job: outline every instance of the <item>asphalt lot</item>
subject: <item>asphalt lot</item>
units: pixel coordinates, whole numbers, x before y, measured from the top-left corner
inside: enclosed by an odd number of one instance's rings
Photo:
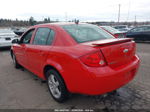
[[[137,46],[137,53],[139,56],[141,60],[141,65],[138,73],[134,80],[125,86],[117,90],[117,93],[111,93],[103,95],[95,96],[90,96],[74,94],[67,102],[60,104],[54,101],[51,97],[48,91],[47,86],[46,84],[41,82],[40,80],[35,80],[35,78],[33,74],[26,70],[22,71],[21,69],[15,69],[13,66],[11,58],[9,54],[9,50],[7,49],[0,49],[0,109],[96,109],[111,110],[116,109],[114,110],[125,109],[149,109],[150,111],[150,43],[138,43]]]

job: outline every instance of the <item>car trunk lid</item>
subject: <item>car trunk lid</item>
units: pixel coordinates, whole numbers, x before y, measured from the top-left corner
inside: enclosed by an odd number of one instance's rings
[[[117,67],[128,63],[132,61],[134,57],[135,53],[135,42],[131,40],[133,39],[123,38],[117,39],[119,38],[115,39],[109,39],[97,41],[87,43],[88,45],[92,45],[94,48],[99,49],[100,49],[104,56],[107,63],[110,67]]]

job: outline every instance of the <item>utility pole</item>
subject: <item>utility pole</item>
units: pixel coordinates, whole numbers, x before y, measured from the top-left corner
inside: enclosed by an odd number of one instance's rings
[[[136,21],[136,14],[135,16],[135,23]]]
[[[118,24],[120,21],[120,9],[121,5],[119,4],[118,16]]]
[[[131,4],[131,0],[129,0],[128,13],[127,18],[127,22],[129,20],[130,10]]]
[[[67,23],[68,19],[67,12],[65,12],[65,20]]]
[[[134,24],[136,27],[136,14],[135,16],[135,20]]]

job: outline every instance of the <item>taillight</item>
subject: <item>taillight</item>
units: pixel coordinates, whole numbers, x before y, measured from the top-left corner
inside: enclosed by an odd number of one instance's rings
[[[96,52],[82,56],[80,59],[82,60],[82,62],[88,66],[93,67],[101,67],[106,65],[106,62],[101,52],[102,51],[97,51],[99,52]]]

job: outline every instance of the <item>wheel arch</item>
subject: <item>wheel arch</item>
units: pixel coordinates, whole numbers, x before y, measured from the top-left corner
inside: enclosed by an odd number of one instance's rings
[[[53,66],[49,64],[45,65],[45,66],[43,70],[44,78],[47,79],[46,72],[50,69],[54,69],[55,70],[60,74],[58,70]],[[61,75],[61,77],[62,77],[62,76]]]
[[[46,73],[49,69],[53,69],[57,71],[60,76],[64,80],[64,82],[66,82],[62,74],[62,71],[60,67],[57,66],[57,67],[53,66],[54,65],[48,64],[44,66],[43,73],[44,74],[44,77],[45,79],[48,78],[46,77]],[[66,83],[65,84],[66,84]]]
[[[56,70],[62,79],[68,91],[68,88],[65,80],[62,74],[61,75],[61,71],[57,68],[56,67],[49,64],[48,64],[46,65],[45,66],[43,70],[44,78],[45,79],[47,79],[46,73],[49,69],[53,69]]]

